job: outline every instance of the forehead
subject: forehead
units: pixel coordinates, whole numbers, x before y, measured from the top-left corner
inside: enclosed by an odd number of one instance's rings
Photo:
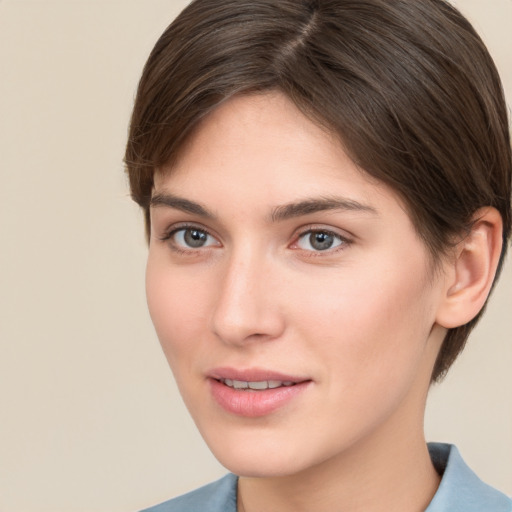
[[[320,127],[305,116],[287,96],[277,90],[263,93],[237,95],[224,101],[201,120],[186,139],[178,153],[174,168],[181,168],[183,163],[193,153],[196,160],[202,155],[209,159],[213,154],[228,150],[231,152],[236,149],[248,155],[252,151],[258,154],[261,149],[265,150],[265,159],[272,155],[272,151],[278,152],[284,159],[290,150],[296,151],[298,143],[303,143],[305,150],[312,143],[320,145],[325,149],[329,146],[329,153],[335,152],[343,153],[342,144],[334,132]],[[302,157],[307,156],[304,150]],[[314,156],[319,159],[320,154]]]
[[[255,188],[261,188],[266,179],[274,184],[274,188],[290,188],[292,183],[299,185],[307,178],[310,182],[309,186],[315,188],[315,182],[320,186],[325,179],[352,175],[353,179],[383,190],[387,187],[360,168],[348,156],[338,135],[311,121],[282,93],[274,91],[261,94],[241,95],[228,99],[202,120],[185,141],[173,162],[156,170],[154,182],[157,190],[165,183],[171,183],[175,187],[198,180],[204,183],[210,180],[218,181],[230,177],[233,182],[242,180],[248,185],[253,184]],[[290,172],[291,166],[295,172]]]
[[[396,219],[402,215],[408,227],[411,221],[406,204],[392,188],[367,173],[353,162],[345,150],[339,136],[307,118],[289,98],[278,90],[264,93],[235,96],[224,102],[201,121],[187,139],[172,164],[164,165],[155,172],[153,194],[170,193],[209,206],[209,210],[227,211],[241,219],[244,212],[248,215],[258,212],[270,216],[269,211],[286,204],[333,196],[366,205],[375,211],[386,213]]]

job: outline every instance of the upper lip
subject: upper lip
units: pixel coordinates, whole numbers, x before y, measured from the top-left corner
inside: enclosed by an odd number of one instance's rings
[[[228,367],[218,367],[220,368],[215,368],[208,372],[208,377],[218,380],[222,380],[226,379],[249,382],[274,381],[290,382],[297,383],[311,380],[310,378],[278,372],[272,370],[261,368],[251,368],[243,369]]]

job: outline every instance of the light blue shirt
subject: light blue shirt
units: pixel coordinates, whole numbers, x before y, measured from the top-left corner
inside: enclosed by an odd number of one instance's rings
[[[481,481],[470,468],[466,465],[455,446],[446,444],[430,443],[429,450],[435,469],[443,476],[440,485],[433,499],[425,512],[512,512],[512,501],[503,494]],[[141,512],[237,512],[237,477],[231,473],[221,479],[208,485],[184,495],[147,509]]]

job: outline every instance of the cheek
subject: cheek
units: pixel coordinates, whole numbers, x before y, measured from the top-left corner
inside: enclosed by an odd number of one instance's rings
[[[200,279],[195,278],[180,270],[171,268],[150,253],[146,270],[146,293],[149,312],[158,337],[168,361],[174,372],[177,368],[176,361],[180,360],[180,365],[190,360],[200,341],[205,337],[201,333],[206,321],[205,305],[209,299],[204,295],[208,287],[199,285]]]
[[[319,288],[323,292],[311,295],[295,293],[295,297],[301,296],[301,306],[296,316],[303,319],[302,328],[311,342],[310,351],[320,353],[333,370],[329,377],[349,389],[370,387],[375,391],[380,383],[386,386],[413,378],[415,370],[420,363],[433,321],[431,293],[425,283],[422,261],[417,264],[387,265],[381,261],[364,264],[364,272],[344,269],[336,279],[325,280]],[[392,261],[401,261],[393,257]]]

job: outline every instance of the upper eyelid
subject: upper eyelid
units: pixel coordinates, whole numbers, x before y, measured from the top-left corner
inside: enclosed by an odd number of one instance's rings
[[[296,229],[293,238],[297,239],[309,233],[314,232],[323,232],[335,235],[348,242],[353,240],[357,238],[356,236],[346,230],[329,226],[314,224],[303,226],[300,228]]]
[[[302,238],[313,233],[325,233],[333,236],[337,238],[344,244],[352,243],[350,239],[340,234],[333,231],[317,229],[311,229],[297,235],[292,243],[292,245],[296,245]]]
[[[163,232],[162,237],[169,237],[179,231],[189,229],[195,229],[199,231],[202,231],[216,239],[220,238],[213,233],[210,229],[204,226],[199,223],[189,222],[184,222],[182,223],[174,223],[167,227]]]

